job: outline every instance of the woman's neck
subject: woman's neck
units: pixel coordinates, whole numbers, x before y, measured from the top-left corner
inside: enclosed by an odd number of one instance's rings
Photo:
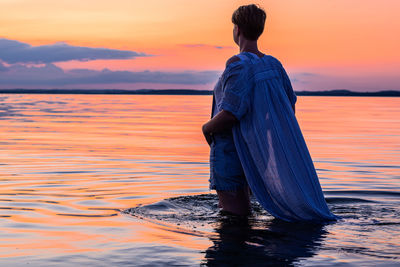
[[[240,52],[250,52],[259,56],[260,57],[262,57],[264,55],[263,53],[259,51],[257,43],[257,41],[253,41],[244,39],[242,39],[239,44]]]

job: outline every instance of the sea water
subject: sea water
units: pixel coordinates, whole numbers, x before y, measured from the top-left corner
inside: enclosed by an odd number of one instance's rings
[[[4,94],[0,97],[0,265],[5,266],[116,266],[234,266],[400,266],[400,98],[380,97],[327,97],[299,96],[296,114],[317,170],[328,205],[333,212],[343,218],[337,222],[323,225],[287,223],[274,219],[252,199],[252,215],[245,220],[225,215],[218,210],[218,201],[214,192],[208,190],[208,147],[201,134],[201,125],[210,118],[211,96],[111,95],[56,95]]]

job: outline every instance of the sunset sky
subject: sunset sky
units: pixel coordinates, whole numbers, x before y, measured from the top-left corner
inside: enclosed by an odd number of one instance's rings
[[[191,89],[212,89],[228,58],[237,53],[238,49],[232,39],[231,14],[239,5],[253,3],[248,1],[222,0],[215,1],[171,0],[148,0],[144,1],[128,0],[71,0],[65,1],[43,0],[0,0],[0,88],[111,88],[134,89],[146,88]],[[279,59],[286,68],[296,91],[343,89],[359,91],[400,90],[400,20],[398,16],[400,0],[338,0],[332,1],[310,0],[276,0],[272,1],[254,1],[265,9],[268,17],[265,31],[260,40],[260,48],[264,53],[272,55]]]

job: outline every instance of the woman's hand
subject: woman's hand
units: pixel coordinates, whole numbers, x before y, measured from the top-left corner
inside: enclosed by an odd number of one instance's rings
[[[213,140],[212,134],[216,133],[220,133],[228,131],[230,131],[234,125],[238,122],[236,118],[233,114],[227,111],[223,110],[222,110],[215,116],[210,120],[202,126],[203,136],[204,134],[206,141],[210,146]]]
[[[212,137],[212,133],[207,131],[207,123],[202,126],[202,131],[205,138],[208,144],[211,146],[212,141],[213,143]]]

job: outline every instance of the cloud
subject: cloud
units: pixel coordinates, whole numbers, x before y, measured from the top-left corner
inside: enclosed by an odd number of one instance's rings
[[[4,67],[4,63],[3,65],[1,61],[0,63],[0,72],[4,72],[9,70],[8,69],[5,65]]]
[[[369,91],[396,90],[400,90],[399,83],[399,76],[395,75],[369,74],[348,75],[342,73],[338,74],[323,74],[315,72],[297,72],[289,73],[290,80],[295,91],[319,91],[341,89],[364,92]]]
[[[232,49],[235,47],[229,46],[220,46],[216,45],[202,44],[182,44],[179,46],[182,46],[188,48],[206,48],[223,49]]]
[[[9,64],[20,63],[27,63],[42,64],[68,61],[72,60],[83,61],[97,60],[101,59],[105,60],[110,59],[131,59],[137,57],[151,56],[148,54],[125,50],[120,50],[104,48],[97,48],[77,46],[72,46],[65,43],[57,43],[49,45],[35,46],[30,45],[30,44],[4,38],[0,38],[0,60]]]
[[[12,87],[53,86],[68,86],[79,85],[102,84],[135,83],[178,84],[189,85],[203,85],[215,82],[221,72],[215,71],[194,71],[172,72],[148,71],[141,71],[137,72],[129,71],[113,71],[106,69],[101,71],[86,69],[75,69],[66,71],[50,63],[43,66],[27,66],[20,64],[14,64],[9,67],[7,72],[0,72],[0,82],[3,86]]]
[[[290,74],[290,79],[292,83],[306,83],[311,79],[315,79],[322,75],[319,74],[310,72],[298,72],[291,75]]]

